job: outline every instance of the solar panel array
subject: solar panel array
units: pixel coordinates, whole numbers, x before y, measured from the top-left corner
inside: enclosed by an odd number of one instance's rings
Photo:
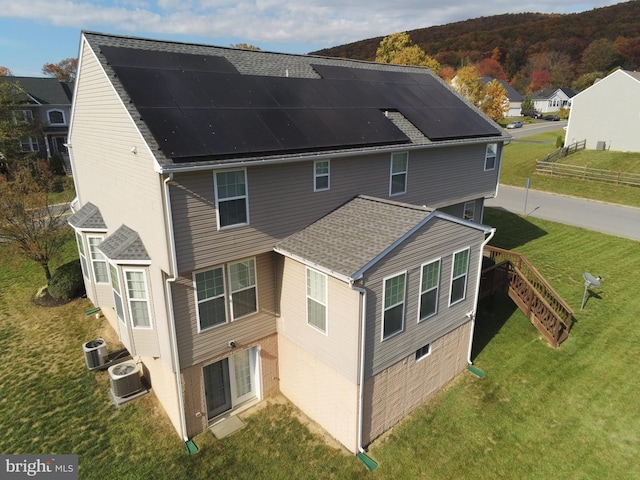
[[[220,158],[302,152],[354,147],[410,143],[409,138],[384,115],[384,110],[398,110],[432,140],[499,134],[492,126],[429,75],[318,65],[312,65],[322,78],[301,78],[252,75],[241,74],[225,57],[102,46],[102,52],[165,155],[175,161],[191,161],[207,157]]]

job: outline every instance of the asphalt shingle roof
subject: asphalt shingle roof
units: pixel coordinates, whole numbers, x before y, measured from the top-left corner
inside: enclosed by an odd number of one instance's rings
[[[126,226],[127,225],[123,225],[112,234],[107,237],[98,247],[106,257],[112,260],[125,261],[150,261],[150,258],[137,232]]]
[[[7,76],[0,77],[0,81],[13,82],[18,82],[37,103],[45,105],[71,105],[73,85],[68,83],[61,82],[57,79],[52,77],[46,77],[42,78],[36,77],[24,77]]]
[[[68,223],[73,227],[84,230],[107,230],[107,227],[97,206],[88,201],[83,207],[68,218]]]

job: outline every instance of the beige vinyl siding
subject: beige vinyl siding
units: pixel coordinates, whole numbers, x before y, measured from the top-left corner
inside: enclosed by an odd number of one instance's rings
[[[415,360],[415,352],[410,352],[399,361],[365,381],[363,409],[363,444],[367,445],[393,426],[418,407],[466,368],[468,347],[472,332],[471,323],[468,322],[431,343],[431,354],[418,361]]]
[[[139,235],[153,263],[149,268],[147,278],[155,333],[138,334],[136,343],[143,348],[139,353],[150,355],[161,355],[166,362],[170,362],[170,344],[164,297],[165,284],[163,271],[169,271],[170,265],[166,235],[162,185],[159,175],[154,172],[154,160],[129,114],[116,94],[90,49],[82,43],[81,48],[82,67],[76,83],[76,92],[69,139],[74,179],[80,206],[90,201],[98,207],[108,228],[107,236],[124,224],[135,230]],[[113,308],[113,299],[108,287],[93,299],[95,304],[103,308]],[[130,150],[136,146],[136,154]]]
[[[233,340],[238,346],[243,346],[258,339],[276,333],[275,306],[275,284],[274,261],[275,253],[269,252],[256,257],[256,265],[258,300],[258,312],[236,320],[198,332],[198,325],[193,278],[191,272],[180,276],[172,285],[172,293],[178,345],[181,366],[185,368],[229,351],[228,343]],[[212,268],[220,265],[211,265]],[[227,298],[230,293],[227,289]]]
[[[475,288],[480,251],[484,236],[482,231],[447,220],[434,218],[375,266],[365,273],[364,285],[367,290],[367,332],[366,336],[367,352],[365,360],[365,375],[368,377],[376,374],[428,343],[432,342],[469,321],[467,313],[474,310]],[[383,278],[407,271],[404,330],[400,333],[381,342],[383,285]],[[421,264],[441,257],[440,283],[437,314],[418,323]],[[452,253],[470,246],[469,266],[465,299],[449,307],[449,301],[452,260]]]
[[[289,337],[279,334],[278,341],[280,376],[280,388],[283,394],[305,413],[310,418],[316,422],[332,436],[353,453],[357,453],[358,401],[358,389],[357,384],[349,380],[342,374],[304,348],[290,340]]]
[[[143,357],[143,374],[146,379],[151,379],[151,387],[156,397],[162,405],[174,428],[179,435],[182,435],[180,413],[175,373],[163,362],[159,358]]]
[[[358,382],[360,306],[360,294],[343,281],[327,276],[327,334],[322,332],[307,323],[306,299],[306,268],[303,264],[285,257],[280,304],[281,312],[278,321],[278,333],[305,350],[311,355],[326,364],[352,382]]]
[[[330,190],[313,192],[313,161],[286,164],[255,166],[247,167],[247,179],[250,225],[217,231],[213,174],[210,170],[184,174],[176,174],[171,185],[171,198],[179,272],[199,269],[215,263],[223,263],[240,255],[251,255],[270,250],[281,240],[312,223],[358,194],[363,194],[389,199],[390,153],[331,159]],[[408,190],[406,194],[393,196],[393,200],[430,207],[455,204],[469,200],[493,195],[496,189],[498,170],[484,172],[485,144],[409,152],[408,175]]]

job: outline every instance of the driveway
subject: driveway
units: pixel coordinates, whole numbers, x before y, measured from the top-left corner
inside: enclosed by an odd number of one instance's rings
[[[497,197],[486,201],[484,206],[502,208],[513,213],[531,216],[614,235],[635,240],[640,240],[640,209],[636,208],[549,193],[521,188],[499,185]]]

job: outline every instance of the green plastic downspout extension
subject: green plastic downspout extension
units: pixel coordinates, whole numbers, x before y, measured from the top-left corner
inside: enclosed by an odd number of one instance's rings
[[[376,469],[378,465],[378,463],[376,462],[367,455],[362,452],[357,454],[357,458],[362,462],[369,471],[372,471]]]
[[[484,378],[485,374],[483,371],[472,365],[468,365],[467,367],[467,371],[468,370],[479,378]]]
[[[188,454],[189,455],[193,455],[198,452],[198,448],[194,442],[190,439],[185,442],[185,447]]]

